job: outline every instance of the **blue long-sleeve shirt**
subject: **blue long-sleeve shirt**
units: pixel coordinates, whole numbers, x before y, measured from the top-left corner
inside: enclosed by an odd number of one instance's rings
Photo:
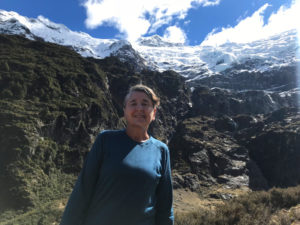
[[[86,160],[64,212],[60,225],[172,225],[174,221],[172,203],[172,187],[170,163],[169,151],[166,145],[152,137],[145,142],[140,143],[136,142],[127,136],[125,130],[118,130],[116,131],[104,131],[99,134]]]

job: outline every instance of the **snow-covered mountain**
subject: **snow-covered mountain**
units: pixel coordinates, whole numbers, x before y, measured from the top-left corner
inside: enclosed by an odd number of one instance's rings
[[[70,47],[84,57],[104,58],[110,56],[118,56],[123,61],[135,61],[137,71],[144,67],[145,62],[133,48],[129,42],[124,40],[110,39],[102,39],[91,37],[88,33],[73,31],[69,29],[64,25],[55,23],[41,16],[36,19],[24,17],[15,12],[11,12],[0,10],[0,33],[20,35],[32,40],[40,40]]]
[[[251,68],[241,68],[242,71],[246,69],[250,72],[264,72],[268,70],[272,70],[289,65],[294,65],[297,61],[296,57],[297,43],[297,34],[296,30],[291,30],[266,39],[245,44],[227,43],[217,47],[209,46],[186,46],[178,44],[167,43],[161,39],[157,36],[145,38],[140,38],[137,43],[133,45],[134,47],[146,61],[153,61],[155,66],[159,71],[170,69],[174,70],[180,73],[184,76],[190,79],[197,79],[202,78],[208,75],[218,74],[223,71],[230,68],[234,65],[240,64],[244,64],[251,61],[254,62]]]
[[[76,32],[72,31],[65,26],[61,24],[56,24],[41,16],[36,19],[27,18],[20,15],[14,12],[9,12],[0,10],[0,29],[1,33],[14,34],[21,35],[32,40],[41,39],[45,41],[67,46],[74,46],[75,50],[83,56],[92,56],[98,58],[103,58],[108,56],[122,45],[129,44],[124,41],[117,42],[117,40],[109,39],[98,39],[94,38],[87,34],[82,32]]]
[[[94,38],[85,33],[81,32],[72,31],[62,24],[56,24],[41,16],[35,19],[24,17],[14,12],[8,12],[0,9],[0,33],[13,34],[17,34],[34,40],[39,39],[71,47],[80,54],[85,57],[104,58],[111,55],[117,56],[123,61],[130,62],[138,71],[146,67],[161,71],[173,70],[186,77],[188,82],[192,82],[209,77],[212,75],[224,75],[230,70],[234,69],[235,73],[242,73],[246,71],[249,73],[262,73],[275,70],[279,70],[284,67],[295,66],[299,59],[296,54],[298,48],[297,41],[297,34],[296,30],[292,30],[279,34],[268,39],[261,40],[245,44],[227,43],[220,46],[188,46],[181,44],[171,43],[156,35],[149,37],[140,38],[136,43],[130,43],[123,40]]]

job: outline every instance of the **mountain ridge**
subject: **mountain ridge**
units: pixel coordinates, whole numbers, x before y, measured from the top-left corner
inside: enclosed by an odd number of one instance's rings
[[[22,16],[15,12],[8,12],[4,10],[0,10],[0,33],[20,35],[31,40],[42,40],[48,42],[54,43],[69,47],[84,57],[103,58],[110,56],[118,56],[120,60],[129,62],[135,59],[133,63],[137,71],[139,71],[146,67],[142,59],[138,55],[129,42],[125,40],[92,38],[88,33],[72,31],[64,25],[55,23],[41,16],[36,19]]]
[[[104,58],[110,56],[115,56],[119,57],[121,61],[131,63],[137,71],[148,69],[157,70],[161,72],[168,70],[173,70],[185,77],[192,85],[194,81],[210,76],[222,74],[234,67],[236,71],[240,64],[239,72],[247,71],[249,73],[274,71],[287,66],[295,66],[300,60],[296,54],[299,48],[297,44],[297,31],[293,30],[287,31],[273,36],[267,39],[259,40],[249,43],[228,43],[218,46],[188,46],[178,43],[172,43],[168,42],[158,35],[140,38],[137,42],[133,43],[123,40],[94,38],[85,33],[72,31],[64,25],[55,23],[41,16],[36,19],[24,17],[14,12],[8,12],[0,9],[0,32],[2,33],[22,35],[33,40],[39,39],[67,46],[69,46],[84,57]],[[252,65],[250,67],[242,67],[246,64]]]

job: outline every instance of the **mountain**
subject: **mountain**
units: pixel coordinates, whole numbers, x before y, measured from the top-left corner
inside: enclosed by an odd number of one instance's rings
[[[146,67],[144,61],[136,52],[132,47],[130,43],[124,40],[108,39],[102,39],[94,38],[85,33],[81,32],[72,31],[63,25],[52,22],[42,16],[40,16],[36,19],[24,17],[14,12],[8,12],[0,9],[0,33],[21,35],[31,40],[40,40],[70,47],[84,57],[103,58],[110,56],[118,56],[122,61],[133,62],[132,66],[139,71]]]
[[[298,48],[297,43],[297,34],[296,30],[292,30],[271,37],[266,39],[244,44],[228,43],[218,46],[185,46],[181,44],[168,43],[156,35],[151,37],[141,38],[134,44],[134,48],[148,61],[153,61],[157,69],[162,71],[171,69],[181,74],[189,80],[198,79],[208,76],[219,74],[235,65],[237,70],[238,65],[245,65],[239,67],[239,71],[241,72],[246,70],[250,72],[264,72],[268,70],[275,70],[281,67],[292,66],[296,65],[296,52]]]
[[[83,33],[71,31],[63,25],[54,24],[44,18],[30,19],[1,10],[0,18],[0,54],[0,224],[57,224],[67,199],[87,153],[96,135],[103,129],[116,129],[124,127],[122,106],[123,98],[129,86],[141,82],[152,87],[162,100],[155,121],[150,128],[151,135],[169,144],[174,185],[175,207],[186,207],[178,205],[177,199],[182,199],[180,190],[190,190],[206,202],[210,209],[224,200],[235,198],[242,193],[279,187],[284,188],[300,184],[299,150],[300,142],[299,88],[297,84],[297,59],[293,42],[295,37],[293,31],[274,36],[272,40],[263,40],[250,44],[252,50],[230,43],[215,48],[200,46],[190,47],[167,42],[158,36],[141,38],[137,47],[124,41],[95,39]],[[203,56],[201,65],[196,64],[198,75],[184,75],[171,70],[164,71],[163,66],[169,66],[164,61],[183,53],[192,61],[192,55],[187,53],[193,50],[195,63]],[[143,51],[153,55],[151,61],[142,55]],[[276,191],[274,202],[281,202],[281,197]],[[298,200],[289,202],[289,207],[300,203]],[[189,70],[192,63],[183,60]],[[273,58],[274,53],[285,56]],[[266,44],[274,52],[268,53]],[[218,58],[218,67],[212,66]],[[247,53],[250,58],[239,57]],[[174,68],[179,64],[174,59]],[[274,61],[281,66],[273,65]],[[170,54],[163,58],[163,54]],[[194,49],[203,49],[198,52]]]
[[[268,73],[289,67],[295,67],[298,61],[296,54],[299,47],[297,44],[297,30],[291,30],[271,37],[267,39],[260,40],[249,43],[244,43],[238,44],[229,42],[219,46],[188,46],[177,43],[171,43],[156,35],[149,37],[143,37],[131,44],[127,41],[111,39],[102,39],[94,38],[85,33],[72,31],[62,24],[56,24],[41,16],[36,19],[24,17],[14,12],[8,12],[0,9],[0,32],[7,34],[17,34],[33,40],[41,39],[45,41],[71,47],[73,49],[84,57],[103,58],[110,56],[117,56],[124,62],[131,64],[135,70],[140,71],[147,68],[160,71],[173,70],[185,77],[190,86],[194,86],[202,82],[201,79],[209,77],[213,75],[224,75],[247,72],[249,74]]]

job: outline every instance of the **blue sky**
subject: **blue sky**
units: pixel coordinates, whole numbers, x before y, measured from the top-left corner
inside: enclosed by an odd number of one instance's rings
[[[232,40],[238,42],[255,40],[297,26],[295,21],[300,21],[296,8],[299,9],[299,0],[275,0],[271,1],[261,0],[25,0],[0,0],[0,9],[16,12],[23,16],[32,18],[36,18],[40,15],[56,23],[64,24],[72,30],[85,32],[96,38],[112,38],[125,39],[133,41],[142,36],[149,36],[157,34],[170,41],[177,42],[183,42],[189,45],[197,45],[202,43],[221,44],[227,40]]]

